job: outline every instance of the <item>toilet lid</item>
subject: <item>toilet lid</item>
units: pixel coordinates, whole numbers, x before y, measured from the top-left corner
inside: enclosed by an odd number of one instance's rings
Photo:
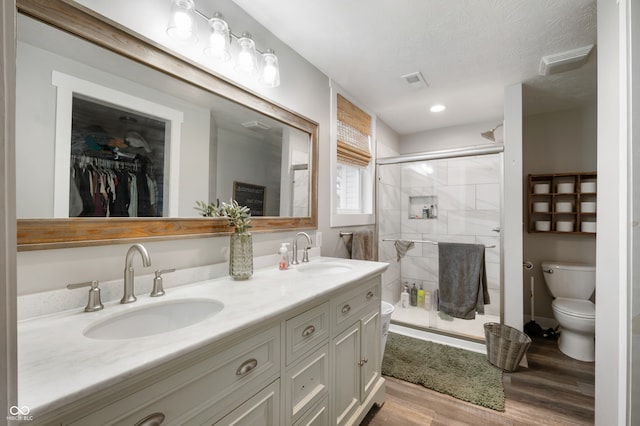
[[[557,298],[552,303],[552,307],[561,312],[567,315],[589,319],[595,319],[595,304],[588,300],[584,300],[561,298]]]

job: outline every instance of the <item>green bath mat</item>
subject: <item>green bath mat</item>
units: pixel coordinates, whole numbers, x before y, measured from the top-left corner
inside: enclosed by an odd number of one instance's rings
[[[478,353],[435,343],[412,338],[389,332],[382,364],[382,374],[420,385],[425,387],[477,405],[483,406],[497,411],[504,412],[505,408],[504,388],[502,382],[502,370],[490,364],[485,354]]]

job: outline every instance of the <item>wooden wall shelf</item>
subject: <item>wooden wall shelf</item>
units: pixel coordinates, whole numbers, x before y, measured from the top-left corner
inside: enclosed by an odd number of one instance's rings
[[[532,174],[528,176],[528,233],[549,233],[595,235],[596,217],[596,210],[595,205],[597,198],[596,188],[597,172],[578,173],[542,174]]]

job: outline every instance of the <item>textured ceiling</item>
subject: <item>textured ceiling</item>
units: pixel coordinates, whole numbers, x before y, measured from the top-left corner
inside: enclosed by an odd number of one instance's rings
[[[525,112],[529,114],[573,107],[594,97],[596,88],[595,48],[591,53],[587,65],[581,69],[543,78],[538,76],[540,57],[596,43],[596,0],[397,0],[392,2],[379,0],[232,0],[259,22],[341,86],[359,102],[365,105],[400,134],[409,134],[426,130],[462,124],[502,119],[504,87],[519,82],[525,83]],[[400,76],[420,71],[428,83],[429,88],[413,89],[401,80]],[[440,114],[429,113],[429,107],[435,103],[444,103],[448,109]],[[282,76],[286,79],[286,70],[282,64]]]

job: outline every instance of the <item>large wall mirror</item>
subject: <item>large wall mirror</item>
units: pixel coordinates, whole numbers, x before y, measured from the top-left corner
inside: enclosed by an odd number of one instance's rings
[[[190,63],[73,3],[32,0],[18,0],[17,96],[16,143],[18,250],[25,250],[107,244],[134,239],[161,239],[194,237],[229,232],[226,220],[202,218],[194,208],[197,201],[228,201],[233,198],[250,207],[253,218],[253,231],[313,228],[317,227],[317,124],[223,80]]]

